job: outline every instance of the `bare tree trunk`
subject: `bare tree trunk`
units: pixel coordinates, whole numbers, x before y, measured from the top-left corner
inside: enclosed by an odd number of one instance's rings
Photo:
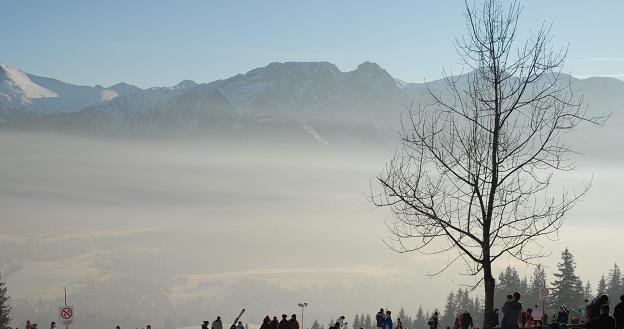
[[[493,328],[494,324],[493,325],[494,303],[495,280],[492,274],[491,264],[483,265],[485,299],[484,306],[484,318],[483,329],[489,329]]]

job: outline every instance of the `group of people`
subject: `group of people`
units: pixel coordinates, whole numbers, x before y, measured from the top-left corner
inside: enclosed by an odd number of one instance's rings
[[[471,314],[467,311],[464,311],[463,313],[456,317],[454,325],[454,329],[468,329],[475,328]]]
[[[405,329],[402,323],[400,318],[397,318],[396,325],[395,327],[394,323],[392,319],[392,314],[390,310],[385,310],[381,307],[378,313],[377,313],[375,318],[376,322],[376,327],[379,329]],[[433,315],[429,318],[428,322],[428,326],[432,329],[438,329],[439,321],[438,313],[436,310]]]
[[[267,315],[264,319],[260,329],[299,329],[299,324],[296,314],[292,314],[289,320],[287,314],[282,314],[281,319],[282,320],[278,320],[277,316],[271,317]],[[235,329],[245,329],[243,328],[237,328]],[[216,327],[212,329],[217,329]]]
[[[28,329],[38,329],[38,327],[37,323],[31,323],[31,321],[27,319],[25,328]],[[56,322],[51,322],[50,327],[50,329],[56,329]]]
[[[613,315],[610,314],[609,298],[604,294],[596,298],[584,308],[579,310],[575,321],[570,321],[570,316],[571,310],[564,305],[561,306],[550,322],[546,313],[538,309],[537,305],[535,309],[530,308],[524,309],[520,300],[521,295],[517,292],[512,295],[508,295],[507,300],[502,308],[503,316],[502,323],[500,323],[502,329],[512,329],[525,328],[529,329],[549,326],[553,329],[561,329],[566,328],[569,323],[578,324],[585,324],[587,329],[624,329],[624,295],[620,297],[620,303],[616,305],[613,311]],[[498,326],[498,310],[495,310],[493,319],[492,319],[494,327]]]
[[[27,319],[25,329],[38,329],[38,325],[35,323],[31,323],[31,321]],[[52,321],[50,325],[50,329],[57,329],[57,327],[56,322]],[[151,325],[149,323],[144,329],[151,329]],[[121,329],[121,328],[118,324],[115,329]]]

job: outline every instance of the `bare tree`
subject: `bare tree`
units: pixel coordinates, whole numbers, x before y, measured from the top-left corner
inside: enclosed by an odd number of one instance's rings
[[[558,231],[566,214],[588,190],[590,184],[583,184],[579,190],[570,187],[554,192],[553,177],[555,173],[574,169],[574,162],[567,156],[573,151],[562,139],[562,134],[574,128],[581,122],[601,123],[605,116],[589,117],[571,87],[569,77],[560,74],[567,51],[551,48],[550,28],[544,24],[524,42],[517,43],[517,25],[521,9],[517,2],[504,6],[501,1],[485,0],[482,5],[466,6],[467,36],[456,40],[456,50],[469,73],[455,77],[445,74],[444,88],[428,87],[430,103],[411,110],[408,120],[403,120],[402,146],[377,178],[382,190],[370,198],[376,206],[391,208],[394,220],[387,225],[394,240],[386,243],[397,252],[449,253],[449,262],[443,270],[456,262],[463,262],[471,275],[476,276],[485,289],[484,329],[491,328],[495,282],[491,265],[506,254],[526,263],[542,255],[539,248],[532,248],[540,238],[553,235]]]

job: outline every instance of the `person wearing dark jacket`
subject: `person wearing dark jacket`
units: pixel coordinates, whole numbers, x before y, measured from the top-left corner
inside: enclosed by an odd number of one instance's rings
[[[601,313],[601,306],[605,304],[608,304],[609,300],[608,296],[606,294],[602,294],[594,299],[587,307],[586,321],[588,323],[599,317]]]
[[[517,329],[519,328],[518,324],[518,320],[522,311],[522,303],[519,302],[521,296],[517,291],[513,295],[513,300],[505,302],[502,308],[503,316],[503,320],[501,325],[503,329]]]
[[[499,315],[499,311],[497,307],[492,313],[490,322],[492,325],[492,327],[498,327],[500,324]]]
[[[273,329],[278,329],[279,323],[279,322],[276,316],[274,316],[273,319],[270,324],[270,328]]]
[[[469,312],[465,311],[463,315],[463,319],[461,324],[461,328],[464,329],[474,328],[472,327],[474,326],[472,318]]]
[[[591,322],[587,324],[587,329],[615,329],[615,319],[609,315],[609,304],[603,304],[600,308],[600,317],[593,318]]]
[[[218,316],[213,322],[211,328],[212,329],[223,329],[222,321],[221,320],[220,316]]]
[[[263,320],[263,322],[261,326],[260,325],[260,329],[271,329],[271,320],[269,316],[267,315]]]
[[[279,323],[278,325],[278,329],[290,329],[289,327],[289,323],[286,314],[282,314],[282,319]]]
[[[288,329],[300,329],[299,326],[299,324],[296,318],[296,314],[293,314],[288,322]]]
[[[384,310],[382,307],[378,313],[377,313],[375,318],[376,320],[376,327],[380,329],[383,329],[384,325],[384,318],[385,320]]]
[[[621,296],[620,297],[620,303],[617,304],[614,309],[613,314],[614,319],[615,317],[616,325],[616,329],[623,329],[624,327],[624,295],[623,295]]]

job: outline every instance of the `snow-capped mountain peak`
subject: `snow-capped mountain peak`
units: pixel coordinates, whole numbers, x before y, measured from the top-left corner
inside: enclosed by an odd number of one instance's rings
[[[31,102],[32,99],[36,99],[50,97],[58,97],[58,94],[37,84],[32,81],[27,74],[20,70],[13,68],[6,64],[0,64],[0,103],[17,103],[20,105],[24,105]]]

